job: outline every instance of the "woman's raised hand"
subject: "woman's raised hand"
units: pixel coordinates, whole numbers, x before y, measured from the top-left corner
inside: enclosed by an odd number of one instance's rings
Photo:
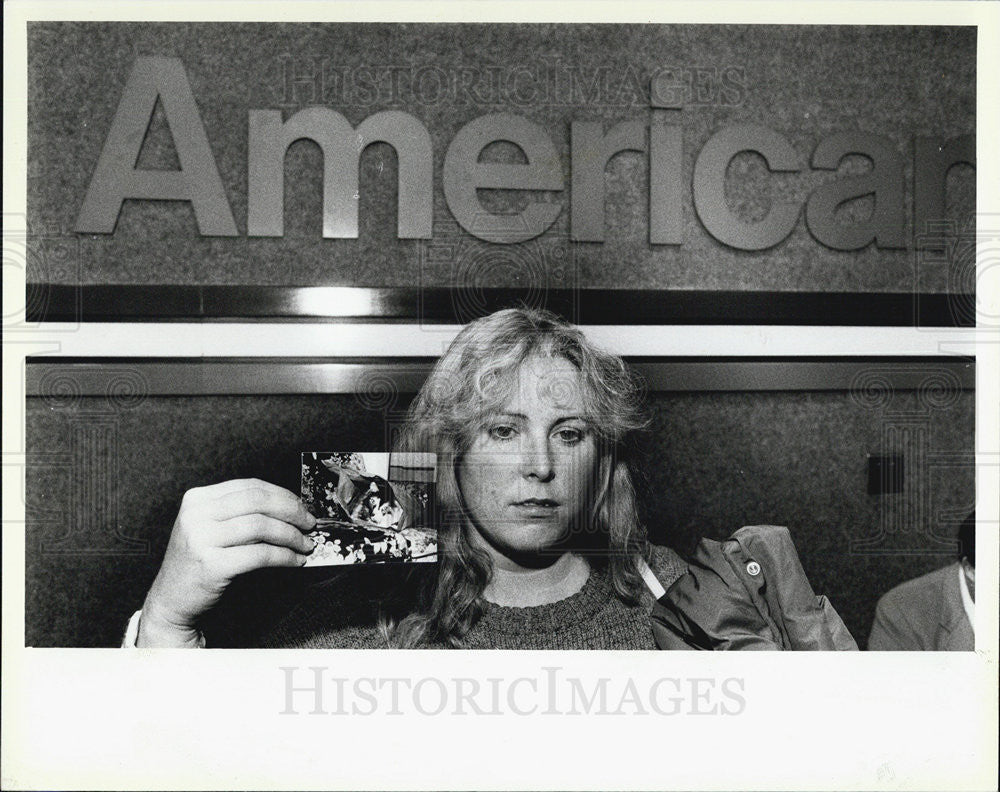
[[[302,567],[315,545],[305,533],[315,528],[316,520],[292,492],[259,479],[239,479],[189,490],[185,493],[170,536],[163,562],[144,602],[136,646],[182,647],[199,645],[197,622],[202,615],[216,604],[231,581],[240,574],[264,567]]]

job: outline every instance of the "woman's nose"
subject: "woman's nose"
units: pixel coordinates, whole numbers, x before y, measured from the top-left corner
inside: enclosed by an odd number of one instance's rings
[[[522,475],[526,477],[532,477],[542,481],[548,481],[554,476],[554,470],[553,451],[547,438],[533,438],[529,437],[524,438],[521,450],[520,464]]]

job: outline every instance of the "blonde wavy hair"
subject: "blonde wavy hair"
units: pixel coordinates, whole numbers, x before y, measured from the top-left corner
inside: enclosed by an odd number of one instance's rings
[[[466,511],[456,474],[459,463],[471,445],[484,417],[499,410],[513,389],[521,364],[532,355],[563,357],[581,372],[586,418],[598,437],[598,456],[593,505],[586,533],[593,563],[607,568],[616,596],[630,605],[637,602],[642,584],[636,561],[649,555],[646,532],[638,517],[635,492],[623,446],[628,433],[645,425],[640,387],[621,359],[596,347],[579,331],[553,313],[539,309],[518,308],[499,311],[466,325],[439,360],[411,405],[396,451],[434,451],[437,455],[437,499],[440,559],[437,581],[423,590],[416,609],[397,621],[383,615],[379,626],[389,645],[406,649],[434,642],[459,647],[483,610],[482,594],[493,573],[490,556],[470,541],[471,516]]]

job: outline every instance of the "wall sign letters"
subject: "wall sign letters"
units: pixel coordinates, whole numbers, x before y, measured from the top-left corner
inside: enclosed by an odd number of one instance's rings
[[[604,242],[604,170],[610,159],[622,151],[645,153],[648,162],[650,245],[680,245],[684,242],[681,212],[682,190],[682,128],[657,118],[624,120],[606,129],[602,122],[573,121],[569,131],[570,183],[565,185],[563,163],[547,130],[519,114],[495,113],[472,119],[456,133],[444,153],[442,187],[445,200],[457,223],[474,238],[501,244],[521,242],[544,234],[568,205],[571,240],[595,243]],[[781,243],[805,216],[805,225],[818,243],[835,250],[858,250],[873,244],[880,248],[905,248],[904,158],[888,138],[863,131],[839,132],[818,141],[808,163],[780,132],[760,125],[741,124],[720,128],[704,144],[696,156],[691,191],[695,210],[705,230],[720,243],[742,250],[761,251]],[[136,60],[113,119],[76,222],[77,233],[113,234],[124,199],[190,201],[201,235],[231,237],[239,234],[184,67],[177,57],[141,57]],[[248,237],[281,237],[284,232],[284,158],[290,145],[301,138],[314,141],[323,152],[323,237],[331,240],[358,237],[359,162],[362,151],[371,143],[384,142],[394,147],[398,162],[398,239],[431,239],[435,151],[425,124],[411,114],[397,110],[375,112],[354,128],[342,114],[328,107],[310,106],[283,120],[280,109],[248,110]],[[750,223],[731,212],[725,200],[726,170],[735,156],[747,151],[759,153],[772,173],[838,169],[845,156],[861,155],[872,163],[867,173],[835,179],[816,187],[804,202],[774,202],[764,218]],[[947,173],[954,164],[976,165],[974,134],[947,139],[914,138],[913,233],[942,216]],[[180,165],[178,170],[145,170],[135,167],[158,99],[168,122]],[[476,191],[486,189],[567,193],[561,202],[531,200],[518,214],[495,214],[483,208]],[[514,144],[523,152],[525,163],[479,162],[481,151],[498,140]],[[874,209],[866,220],[847,223],[837,220],[836,210],[847,201],[866,196],[874,198]]]

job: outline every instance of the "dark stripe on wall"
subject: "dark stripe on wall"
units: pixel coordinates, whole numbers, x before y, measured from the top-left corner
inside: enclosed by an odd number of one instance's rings
[[[147,285],[79,285],[35,284],[27,285],[27,321],[32,322],[87,322],[260,319],[419,322],[459,325],[498,309],[523,304],[552,310],[577,324],[781,325],[975,327],[975,295],[955,294],[816,292],[755,292],[607,289],[491,289],[227,286]]]
[[[381,359],[376,362],[356,360],[220,359],[190,359],[70,358],[58,360],[37,357],[28,359],[26,379],[27,395],[63,402],[90,395],[128,400],[156,396],[357,393],[373,405],[392,402],[394,393],[416,393],[433,365],[433,359]],[[913,390],[933,392],[941,396],[975,389],[975,360],[968,358],[946,357],[918,358],[760,359],[638,358],[627,359],[652,392],[785,391],[852,391],[869,400],[894,391]]]

